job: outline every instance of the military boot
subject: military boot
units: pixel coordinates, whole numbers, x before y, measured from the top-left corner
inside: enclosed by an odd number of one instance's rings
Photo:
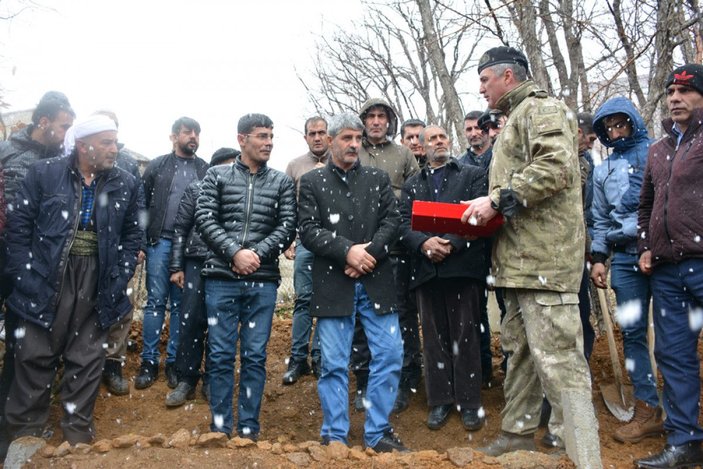
[[[534,434],[520,435],[502,431],[497,438],[486,447],[477,448],[478,451],[490,456],[497,457],[506,453],[520,450],[531,451],[536,451],[536,446],[534,440]]]
[[[625,442],[636,443],[647,437],[661,435],[664,431],[663,424],[662,411],[661,407],[651,407],[641,400],[636,400],[635,405],[634,415],[631,421],[627,424],[619,428],[614,432],[613,437],[616,440],[623,443]]]
[[[129,393],[129,384],[128,380],[122,377],[122,365],[120,361],[112,359],[106,359],[102,375],[102,380],[107,387],[109,392],[115,395],[125,395]]]

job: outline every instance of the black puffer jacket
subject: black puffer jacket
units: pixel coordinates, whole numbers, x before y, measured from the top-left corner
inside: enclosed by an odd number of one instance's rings
[[[38,160],[51,158],[60,155],[60,149],[51,149],[31,139],[31,134],[34,128],[32,124],[17,132],[12,134],[9,141],[0,142],[0,167],[2,167],[5,189],[4,188],[5,201],[8,207],[14,205],[16,196],[22,181],[25,177],[30,167]]]
[[[431,170],[428,166],[407,181],[403,189],[401,204],[402,221],[400,227],[401,239],[412,255],[412,273],[409,288],[413,289],[434,278],[470,278],[484,282],[488,271],[487,253],[484,239],[468,240],[456,235],[413,231],[411,227],[411,219],[412,205],[414,200],[453,203],[458,203],[463,200],[470,200],[487,195],[487,176],[485,171],[478,166],[462,165],[458,160],[451,158],[445,167],[440,192],[435,194]],[[432,263],[421,251],[422,244],[428,239],[435,235],[449,240],[453,247],[452,253],[440,263]]]
[[[203,276],[236,279],[269,280],[280,280],[278,257],[291,243],[295,237],[296,219],[296,202],[295,187],[291,178],[279,171],[264,166],[253,174],[238,156],[234,164],[214,167],[209,169],[202,183],[196,211],[196,226],[202,238],[211,250],[203,270]],[[241,276],[232,271],[232,257],[241,249],[251,249],[260,256],[261,267],[251,275]]]
[[[174,236],[172,242],[169,270],[171,273],[184,271],[185,257],[202,261],[206,259],[208,252],[207,246],[202,240],[196,229],[195,224],[196,205],[200,190],[201,181],[193,181],[187,187],[181,200],[174,223]]]

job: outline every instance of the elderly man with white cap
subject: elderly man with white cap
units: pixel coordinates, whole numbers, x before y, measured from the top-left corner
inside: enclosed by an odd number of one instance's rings
[[[14,208],[8,214],[7,239],[8,257],[7,272],[14,278],[14,289],[7,301],[7,307],[20,318],[16,333],[15,379],[10,388],[6,415],[8,426],[14,438],[27,435],[41,436],[49,415],[51,387],[60,359],[65,364],[60,396],[64,409],[61,425],[65,438],[71,445],[94,440],[93,412],[105,356],[104,346],[109,327],[130,311],[131,305],[125,290],[135,268],[141,235],[138,219],[138,179],[114,166],[117,153],[117,131],[114,121],[102,115],[94,115],[74,123],[75,147],[69,156],[41,161],[30,168],[20,188]]]

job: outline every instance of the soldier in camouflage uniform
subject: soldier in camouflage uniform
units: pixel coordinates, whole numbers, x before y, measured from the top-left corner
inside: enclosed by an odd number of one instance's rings
[[[481,451],[494,456],[519,449],[535,450],[534,435],[538,425],[543,390],[553,407],[549,428],[553,445],[563,447],[563,415],[561,390],[567,388],[591,392],[590,377],[583,351],[583,341],[578,306],[578,293],[583,270],[584,232],[577,144],[577,124],[574,116],[562,102],[550,97],[527,77],[528,63],[523,53],[511,47],[497,47],[486,52],[479,61],[480,91],[488,101],[488,107],[499,109],[509,116],[500,138],[496,141],[489,176],[489,196],[471,200],[461,220],[475,224],[484,224],[501,212],[507,221],[497,234],[493,247],[493,270],[496,286],[504,288],[507,313],[501,324],[502,345],[509,357],[504,389],[506,404],[502,414],[502,432],[495,441]]]

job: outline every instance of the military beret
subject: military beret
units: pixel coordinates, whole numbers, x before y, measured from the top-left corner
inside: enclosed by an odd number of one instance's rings
[[[241,154],[238,150],[230,148],[223,147],[215,151],[211,157],[210,166],[215,166],[221,164],[226,160],[235,158]]]
[[[504,46],[499,46],[488,50],[480,57],[478,64],[478,71],[479,75],[485,68],[498,64],[518,64],[525,68],[526,72],[529,68],[526,56],[519,50],[512,47]]]
[[[687,86],[694,89],[703,95],[703,65],[697,64],[686,64],[672,71],[667,80],[665,87],[667,88],[671,85],[674,84]]]

